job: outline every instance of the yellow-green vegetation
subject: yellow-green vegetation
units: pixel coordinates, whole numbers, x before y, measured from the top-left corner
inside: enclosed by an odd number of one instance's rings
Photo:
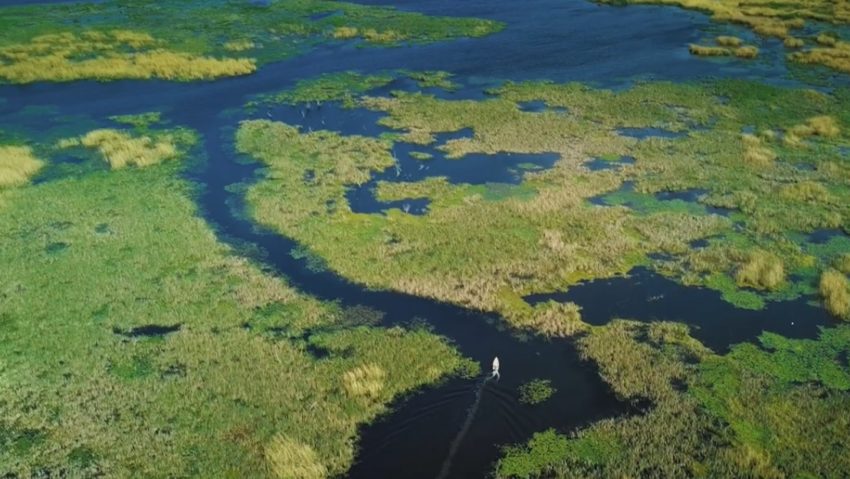
[[[736,280],[739,286],[760,289],[774,290],[779,288],[785,280],[785,275],[784,266],[781,259],[770,253],[759,250],[755,250],[749,254],[749,257],[736,273]]]
[[[583,356],[597,363],[602,376],[622,398],[651,404],[645,413],[629,417],[603,420],[568,437],[551,430],[537,435],[526,445],[509,448],[497,468],[497,477],[555,477],[562,478],[655,477],[683,478],[694,477],[730,478],[749,477],[841,477],[850,466],[850,459],[843,452],[850,415],[850,371],[840,358],[850,352],[850,328],[845,326],[823,331],[817,340],[793,340],[767,333],[760,337],[760,346],[748,343],[736,346],[726,355],[715,355],[689,336],[686,326],[672,323],[639,323],[619,320],[593,330],[578,342]]]
[[[184,81],[213,79],[219,77],[244,75],[255,72],[256,66],[254,59],[213,58],[165,50],[159,47],[162,43],[143,33],[116,31],[105,33],[97,31],[87,31],[78,36],[69,32],[37,36],[25,44],[16,44],[0,47],[0,78],[12,83],[28,83],[38,81],[70,81],[84,79],[111,80],[122,79],[146,79],[155,78]]]
[[[557,391],[551,384],[550,380],[543,379],[534,379],[520,386],[519,391],[519,401],[525,404],[533,405],[541,403],[547,400]]]
[[[328,470],[320,461],[315,451],[309,446],[297,442],[284,436],[277,435],[266,448],[266,454],[273,477],[284,479],[322,479],[328,476]]]
[[[716,43],[721,46],[728,47],[740,47],[743,43],[741,39],[737,37],[731,36],[718,36],[716,39]]]
[[[732,55],[732,50],[724,47],[710,46],[704,46],[695,44],[691,44],[689,47],[689,52],[694,55],[701,56],[728,56]]]
[[[713,21],[745,25],[759,35],[782,39],[788,49],[798,49],[804,47],[805,41],[794,34],[802,35],[807,22],[840,25],[850,24],[850,10],[844,1],[820,0],[784,0],[780,2],[768,0],[596,0],[601,3],[618,4],[643,4],[670,5],[709,13]],[[804,64],[821,65],[850,74],[850,43],[832,35],[820,34],[811,40],[818,45],[806,50],[794,52],[787,55],[790,60]],[[692,53],[722,55],[714,47],[698,47],[704,53],[695,53],[692,45]],[[757,55],[757,49],[745,47],[740,56],[751,58]],[[722,45],[720,38],[726,39],[731,37],[718,37],[718,43]]]
[[[32,5],[0,8],[0,80],[13,83],[48,81],[143,79],[153,78],[184,81],[205,80],[253,73],[259,65],[293,56],[331,38],[360,38],[375,44],[423,43],[455,38],[483,36],[502,29],[501,24],[487,20],[439,17],[397,11],[391,8],[359,5],[328,0],[280,0],[263,5],[219,0],[188,3],[176,0],[159,1],[153,9],[149,3],[108,0],[103,2]]]
[[[823,298],[826,308],[834,315],[843,319],[850,319],[850,282],[845,275],[840,272],[833,270],[827,270],[822,274],[819,285],[820,294]]]
[[[30,187],[0,191],[4,209],[0,219],[0,359],[0,474],[9,476],[126,477],[283,477],[316,478],[342,474],[352,463],[357,426],[376,417],[394,397],[470,365],[446,341],[425,330],[350,325],[344,310],[304,295],[242,258],[217,240],[210,228],[199,218],[191,196],[195,187],[180,178],[182,162],[169,161],[143,168],[127,168],[54,179]],[[143,328],[152,325],[168,327],[161,335]],[[313,348],[327,353],[320,361],[311,354]],[[352,393],[369,398],[352,402]]]
[[[391,72],[377,72],[366,74],[350,71],[326,74],[319,77],[301,80],[296,83],[294,87],[279,92],[262,94],[247,103],[247,107],[253,107],[263,104],[276,104],[295,105],[304,103],[338,101],[345,107],[350,108],[357,106],[356,97],[389,84],[399,77],[405,77],[415,81],[420,88],[439,88],[447,90],[454,90],[458,86],[451,80],[452,74],[442,71],[414,71],[400,70]]]
[[[109,129],[92,130],[80,138],[70,138],[62,140],[58,143],[59,148],[81,147],[97,151],[103,160],[107,162],[112,169],[119,169],[131,165],[142,167],[153,165],[164,161],[178,158],[185,155],[187,149],[196,141],[193,133],[184,129],[150,132],[146,135],[121,130]],[[145,121],[145,119],[123,117],[122,120],[133,122]],[[148,131],[145,125],[136,130]]]
[[[733,56],[750,59],[757,57],[759,51],[757,47],[750,45],[743,45],[742,40],[736,37],[728,36],[720,36],[715,39],[718,46],[707,46],[692,44],[689,47],[689,52],[694,55],[701,56]]]
[[[0,145],[0,189],[22,185],[27,183],[43,166],[43,162],[35,157],[31,148],[26,146],[18,146]]]
[[[379,123],[397,131],[377,139],[326,132],[300,133],[294,126],[266,121],[244,121],[237,135],[237,149],[267,165],[267,176],[249,189],[247,198],[253,217],[304,245],[340,274],[371,287],[388,288],[500,313],[515,324],[560,337],[583,331],[578,306],[527,305],[523,295],[564,289],[579,281],[621,275],[641,264],[684,283],[717,289],[729,301],[746,308],[760,308],[768,301],[816,294],[818,277],[850,243],[845,235],[830,247],[816,247],[805,235],[820,229],[850,228],[850,170],[839,149],[849,141],[844,130],[850,97],[843,89],[831,95],[812,91],[783,89],[746,82],[730,81],[708,84],[646,83],[621,91],[599,90],[576,84],[528,83],[503,85],[486,100],[448,100],[417,92],[394,92],[389,96],[351,96],[347,101],[388,114]],[[415,182],[378,182],[375,196],[383,202],[425,197],[431,201],[426,215],[416,216],[394,209],[382,214],[353,213],[345,195],[347,189],[367,182],[372,173],[393,167],[392,142],[433,143],[437,134],[472,129],[472,136],[452,139],[437,148],[459,162],[468,153],[557,153],[561,159],[549,170],[527,172],[519,185],[456,184],[435,176]],[[592,171],[584,165],[592,158],[625,156],[636,160],[625,168]],[[621,128],[653,128],[684,133],[679,137],[637,139],[621,134]],[[521,111],[519,104],[536,100],[570,113]],[[686,199],[662,200],[664,194],[681,195]],[[793,132],[799,141],[786,141]]]
[[[387,85],[394,79],[393,75],[386,73],[364,75],[356,72],[347,71],[338,73],[327,74],[317,78],[299,81],[293,88],[276,93],[260,95],[254,100],[248,103],[248,107],[260,104],[280,104],[293,105],[301,103],[317,102],[338,101],[349,107],[355,106],[355,99],[357,95]]]

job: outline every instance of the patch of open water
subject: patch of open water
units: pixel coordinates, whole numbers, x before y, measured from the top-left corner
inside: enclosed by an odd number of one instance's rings
[[[824,309],[812,306],[804,299],[780,302],[769,302],[763,310],[751,310],[739,309],[721,299],[719,292],[704,288],[684,287],[673,281],[643,268],[636,268],[629,276],[586,282],[570,287],[567,291],[529,296],[524,299],[534,304],[551,300],[562,302],[574,302],[582,306],[582,320],[597,325],[604,324],[615,318],[635,319],[641,321],[668,321],[683,322],[693,327],[692,335],[717,352],[725,352],[731,344],[754,340],[764,331],[775,332],[784,336],[798,338],[815,338],[820,328],[831,325],[835,322]]]

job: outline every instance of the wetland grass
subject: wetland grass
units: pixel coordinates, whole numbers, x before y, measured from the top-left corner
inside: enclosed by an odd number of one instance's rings
[[[24,185],[36,174],[42,169],[44,163],[35,157],[31,148],[26,146],[18,146],[0,145],[0,189]]]
[[[140,168],[124,168],[56,179],[13,191],[0,191],[5,206],[0,219],[0,260],[6,265],[0,278],[0,290],[17,292],[0,298],[4,326],[0,332],[0,356],[5,358],[3,380],[15,386],[0,391],[0,472],[18,477],[66,475],[70,477],[184,476],[207,477],[322,477],[341,474],[352,464],[357,427],[385,411],[385,405],[398,395],[472,366],[444,340],[426,331],[346,325],[339,307],[301,294],[221,244],[199,216],[192,199],[194,187],[182,179],[182,163],[172,160]],[[130,339],[116,332],[153,325],[181,324],[180,329],[165,336],[141,336]],[[346,373],[370,366],[353,384],[365,384],[369,400],[352,401],[346,388]],[[329,352],[321,361],[309,352],[308,343]]]
[[[519,389],[519,399],[521,403],[529,405],[535,405],[546,401],[558,391],[551,385],[551,381],[549,380],[537,378],[521,385]]]
[[[322,0],[291,0],[261,5],[215,1],[190,4],[175,0],[158,1],[156,12],[151,12],[145,5],[111,0],[92,4],[40,5],[2,7],[3,27],[0,36],[0,80],[13,83],[27,83],[39,81],[70,81],[88,79],[107,81],[122,79],[161,79],[179,81],[210,80],[253,73],[261,65],[305,52],[326,38],[350,39],[361,38],[370,44],[395,45],[402,43],[425,43],[456,38],[484,36],[502,29],[504,25],[492,21],[469,18],[435,17],[388,8]],[[134,30],[120,29],[131,18]]]
[[[744,25],[759,35],[781,39],[787,49],[800,49],[806,46],[804,40],[794,36],[795,31],[800,31],[809,24],[842,25],[850,24],[850,11],[843,2],[834,2],[826,0],[791,0],[780,2],[759,1],[743,2],[736,0],[596,0],[601,3],[614,4],[640,4],[669,5],[709,13],[713,21]],[[813,39],[818,46],[790,53],[787,58],[792,61],[807,65],[819,65],[850,74],[850,44],[833,34],[819,33]],[[722,43],[732,43],[731,37],[721,36],[717,40],[721,47],[712,47],[692,46],[691,53],[696,55],[721,56],[735,54],[743,58],[754,58],[758,52],[754,47],[743,47],[736,50],[723,47],[733,46]]]
[[[834,270],[827,270],[822,274],[819,284],[819,290],[826,307],[832,314],[841,319],[850,320],[850,282],[844,274]]]
[[[71,138],[62,140],[57,144],[61,148],[81,147],[97,151],[104,161],[108,163],[112,169],[120,169],[131,165],[139,167],[146,167],[170,160],[185,156],[187,150],[196,141],[193,133],[183,130],[177,129],[170,131],[149,132],[149,135],[134,135],[127,131],[111,129],[101,129],[92,131],[79,138]],[[143,121],[141,129],[146,129],[145,119],[124,119],[136,123]]]
[[[643,324],[619,320],[593,330],[578,342],[584,356],[598,364],[602,375],[622,397],[640,403],[645,411],[638,415],[600,421],[567,437],[550,430],[536,435],[526,444],[507,448],[496,468],[496,477],[553,477],[557,478],[658,477],[684,478],[693,476],[727,478],[752,477],[840,477],[850,464],[841,450],[846,427],[850,426],[850,371],[838,359],[848,351],[850,328],[843,326],[823,331],[816,340],[793,340],[769,333],[760,336],[761,347],[744,342],[723,355],[714,354],[688,335],[687,327],[674,323]]]
[[[832,95],[729,81],[697,85],[650,83],[616,92],[577,85],[540,82],[506,83],[484,100],[446,100],[422,92],[396,92],[389,96],[369,96],[361,76],[352,79],[321,78],[296,85],[299,102],[329,97],[387,114],[378,123],[401,132],[376,139],[325,132],[302,133],[290,125],[265,121],[243,122],[237,134],[237,149],[267,165],[267,177],[249,189],[247,196],[252,215],[264,224],[298,240],[340,274],[372,287],[389,288],[500,313],[515,325],[550,335],[567,336],[583,331],[578,307],[531,307],[520,299],[526,294],[563,289],[579,281],[625,274],[636,265],[647,265],[686,284],[714,288],[735,304],[758,309],[768,301],[813,294],[818,272],[829,267],[834,257],[823,250],[811,256],[800,249],[796,234],[841,226],[849,214],[850,192],[835,161],[810,157],[813,150],[835,156],[847,137],[841,126],[846,95],[839,91]],[[466,154],[557,153],[561,159],[550,169],[525,173],[521,184],[507,188],[451,182],[442,177],[412,182],[379,181],[375,197],[381,201],[429,198],[429,211],[420,217],[389,209],[385,215],[352,213],[345,192],[393,166],[392,141],[432,143],[438,134],[471,129],[473,135],[449,140],[437,149],[460,162]],[[587,157],[634,157],[628,168],[594,171],[584,168]],[[621,128],[657,128],[689,134],[676,137],[637,140],[620,134]],[[540,100],[552,108],[566,108],[569,114],[523,112],[517,105]],[[801,145],[789,145],[772,132],[784,131],[800,134]],[[743,230],[736,232],[733,221],[710,208],[724,208]],[[793,164],[816,161],[816,170],[799,170]],[[696,240],[712,238],[704,249],[691,246]],[[661,200],[659,195],[682,195],[684,199]],[[649,256],[660,252],[668,256],[663,262]],[[749,125],[759,134],[740,133]],[[766,101],[776,108],[764,111]]]

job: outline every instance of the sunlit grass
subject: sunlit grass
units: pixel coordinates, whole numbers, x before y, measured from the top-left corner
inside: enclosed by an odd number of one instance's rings
[[[740,38],[733,36],[718,36],[716,39],[717,45],[725,47],[737,47],[741,46],[743,42]]]
[[[352,465],[357,427],[377,417],[394,397],[458,371],[474,369],[446,341],[425,330],[347,326],[339,307],[305,296],[220,243],[198,213],[192,197],[196,188],[182,179],[181,162],[171,160],[141,168],[122,168],[56,179],[1,194],[4,206],[0,219],[0,260],[5,266],[0,277],[0,291],[15,291],[1,296],[0,357],[4,358],[3,381],[15,387],[0,388],[0,462],[3,472],[22,477],[37,475],[80,477],[219,477],[321,477],[341,475]],[[374,387],[375,374],[365,374],[369,400],[353,400],[344,388],[345,374],[364,365],[386,372],[379,389]],[[116,333],[150,325],[180,325],[180,329],[161,337],[128,338]],[[306,349],[309,342],[329,355],[319,361]],[[151,130],[152,135],[173,133]]]
[[[384,386],[386,379],[386,372],[381,367],[374,364],[368,364],[359,366],[343,374],[343,383],[346,393],[354,399],[374,400],[379,398]]]
[[[0,145],[0,189],[9,187],[20,186],[27,183],[33,176],[39,172],[44,165],[43,162],[34,156],[32,149],[26,146],[6,146]]]
[[[402,43],[424,43],[457,38],[488,35],[504,27],[499,22],[470,18],[437,17],[386,8],[323,0],[291,0],[261,5],[248,3],[160,1],[154,11],[143,4],[107,0],[96,4],[49,4],[2,7],[3,33],[0,37],[0,81],[15,83],[93,79],[103,81],[123,79],[162,79],[178,81],[208,80],[250,74],[261,65],[305,52],[327,37],[344,39],[361,38],[374,45],[394,45]],[[125,30],[127,23],[132,23],[133,30]]]
[[[738,270],[736,274],[736,280],[739,286],[771,290],[776,289],[782,285],[785,280],[785,273],[784,266],[780,258],[764,251],[753,251],[749,256],[748,260]]]
[[[205,57],[166,50],[161,47],[162,42],[154,39],[146,33],[119,30],[106,33],[91,30],[78,36],[70,32],[36,37],[30,43],[13,45],[0,48],[0,78],[13,83],[28,83],[36,81],[67,81],[83,79],[112,80],[117,79],[144,79],[155,78],[186,81],[241,75],[252,73],[256,68],[255,60]]]
[[[834,315],[842,319],[850,319],[850,282],[844,274],[834,270],[827,270],[822,275],[819,284],[819,290],[827,309]]]
[[[639,414],[599,421],[568,436],[549,431],[535,435],[526,445],[507,448],[496,469],[496,477],[608,478],[613,477],[702,477],[723,478],[758,477],[840,477],[850,465],[840,446],[850,421],[847,411],[850,374],[837,358],[848,351],[850,328],[843,326],[824,330],[816,340],[795,340],[767,333],[760,337],[760,346],[744,342],[722,356],[711,352],[691,337],[683,324],[617,321],[593,329],[578,342],[583,355],[598,365],[601,375],[622,398],[640,402],[644,410]]]
[[[850,11],[843,2],[833,2],[826,0],[790,0],[782,2],[774,2],[758,0],[754,2],[743,2],[736,0],[596,0],[601,3],[620,4],[646,4],[673,5],[688,9],[698,10],[710,14],[714,21],[744,25],[759,35],[781,39],[787,49],[799,49],[805,46],[805,41],[793,35],[806,26],[807,22],[844,25],[850,24]],[[789,60],[805,64],[822,65],[845,73],[850,72],[850,44],[833,34],[821,33],[815,37],[815,41],[819,46],[805,50],[793,52],[788,55]],[[728,48],[724,47],[737,47],[731,37],[721,36],[717,40],[721,47],[710,47],[692,46],[690,53],[707,56],[718,56],[735,54],[743,58],[754,58],[758,52],[754,47]]]
[[[60,141],[58,147],[63,148],[69,148],[80,146],[97,151],[113,170],[131,166],[145,167],[153,165],[185,155],[187,147],[195,142],[192,134],[182,130],[166,133],[159,133],[154,136],[140,135],[134,135],[127,131],[108,129],[94,130],[79,138],[71,138]]]
[[[744,82],[726,82],[701,85],[643,84],[621,91],[596,90],[582,85],[533,82],[503,85],[484,100],[448,100],[417,92],[395,92],[389,96],[364,96],[363,76],[354,76],[353,81],[322,77],[300,83],[290,93],[304,103],[327,97],[387,114],[378,123],[400,132],[374,139],[326,132],[298,132],[293,126],[263,121],[244,122],[237,135],[237,148],[268,166],[267,178],[250,188],[247,197],[255,219],[301,242],[336,272],[372,287],[390,288],[503,314],[512,324],[554,336],[570,336],[583,331],[578,306],[530,306],[521,299],[525,294],[563,289],[579,281],[615,276],[643,263],[688,285],[712,287],[737,306],[757,309],[772,301],[814,294],[817,272],[830,265],[833,255],[802,253],[795,233],[842,226],[850,191],[843,186],[843,171],[838,163],[811,156],[815,148],[836,156],[847,138],[842,128],[844,95],[775,88]],[[428,214],[416,216],[392,209],[385,215],[352,213],[345,192],[393,166],[392,141],[433,143],[438,134],[471,129],[472,135],[449,140],[438,148],[448,157],[462,161],[465,154],[558,153],[561,159],[549,170],[525,173],[520,186],[454,184],[441,177],[413,182],[380,181],[375,196],[382,201],[429,198]],[[675,138],[634,140],[621,134],[622,127],[659,129],[687,133]],[[584,166],[587,159],[607,156],[635,158],[634,163],[615,170],[590,171]],[[523,112],[518,104],[541,100],[552,108],[565,108],[569,114]],[[798,148],[781,140],[793,131],[805,136],[807,148]],[[692,242],[713,236],[709,247],[695,248]],[[725,208],[731,216],[713,215],[709,207]],[[800,170],[795,164],[816,163],[816,170]],[[660,195],[671,193],[685,199],[664,200]],[[669,259],[649,258],[652,252],[663,252]],[[772,256],[763,258],[753,251],[770,251]],[[765,100],[775,107],[763,110]],[[630,188],[617,190],[630,180]]]
[[[281,435],[276,435],[266,447],[265,454],[274,477],[282,479],[322,479],[328,476],[328,469],[319,462],[318,456],[314,450],[308,446]]]

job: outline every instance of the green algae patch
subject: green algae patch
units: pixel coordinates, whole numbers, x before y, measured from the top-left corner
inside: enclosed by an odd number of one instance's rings
[[[357,427],[386,411],[386,404],[398,395],[471,367],[444,339],[424,330],[349,325],[340,307],[300,294],[283,281],[233,253],[198,216],[192,197],[195,187],[181,178],[183,163],[168,161],[141,168],[124,168],[56,179],[25,188],[0,191],[4,207],[0,220],[0,259],[6,266],[0,276],[0,356],[4,359],[0,402],[0,463],[4,472],[24,477],[38,474],[80,476],[204,476],[273,477],[295,465],[307,478],[342,474],[352,464]],[[321,361],[309,352],[308,343],[329,351]],[[271,334],[273,329],[285,329],[289,335]],[[362,385],[346,380],[350,371]]]
[[[850,401],[850,370],[842,359],[850,349],[850,328],[843,326],[822,331],[819,338],[798,340],[767,333],[760,337],[760,345],[740,344],[724,355],[714,354],[688,335],[687,326],[675,323],[641,323],[619,320],[593,329],[578,342],[582,356],[598,365],[601,375],[621,398],[641,403],[644,411],[637,415],[603,420],[568,436],[552,431],[537,434],[527,444],[508,447],[496,467],[496,477],[585,477],[596,478],[630,476],[699,477],[838,477],[848,468],[848,459],[841,451],[850,416],[847,412]]]
[[[846,229],[850,191],[841,149],[847,142],[846,92],[839,89],[832,94],[780,88],[738,81],[692,84],[642,83],[621,91],[600,90],[581,85],[544,82],[507,83],[490,91],[485,100],[449,100],[422,92],[396,91],[381,97],[364,88],[361,75],[351,81],[322,78],[303,83],[304,91],[332,80],[334,100],[386,114],[377,122],[396,131],[376,139],[325,132],[301,133],[294,126],[260,121],[243,123],[237,136],[238,150],[270,166],[264,179],[248,189],[248,203],[254,218],[310,247],[332,270],[371,287],[389,288],[504,314],[513,324],[560,337],[582,331],[579,310],[545,311],[523,306],[522,295],[566,289],[575,282],[622,275],[639,264],[686,284],[719,290],[725,300],[744,308],[760,309],[768,302],[815,294],[817,277],[834,262],[841,242],[819,244],[807,236],[821,229]],[[393,143],[433,144],[439,134],[468,130],[473,134],[451,139],[436,148],[447,158],[462,162],[467,154],[557,154],[560,158],[551,169],[525,170],[519,184],[465,184],[431,176],[418,181],[378,181],[374,196],[381,202],[425,197],[430,201],[427,214],[416,216],[395,209],[383,214],[353,213],[345,193],[395,164],[391,152]],[[588,158],[635,159],[631,163],[593,170],[587,167]],[[566,112],[525,112],[519,105],[536,100]],[[299,98],[305,102],[322,94],[321,90]],[[343,159],[334,167],[338,149]]]
[[[42,161],[35,157],[31,148],[27,146],[20,146],[0,145],[0,189],[24,185],[36,174],[41,170],[44,165]]]
[[[503,24],[482,19],[435,17],[388,8],[322,0],[289,0],[270,2],[264,5],[216,0],[187,3],[174,0],[156,2],[156,9],[144,2],[113,1],[2,7],[0,27],[0,80],[12,83],[28,83],[40,81],[70,81],[88,79],[107,81],[122,79],[160,79],[180,81],[208,80],[250,74],[262,65],[303,53],[319,44],[332,41],[357,39],[366,43],[386,46],[484,36],[503,29]]]

